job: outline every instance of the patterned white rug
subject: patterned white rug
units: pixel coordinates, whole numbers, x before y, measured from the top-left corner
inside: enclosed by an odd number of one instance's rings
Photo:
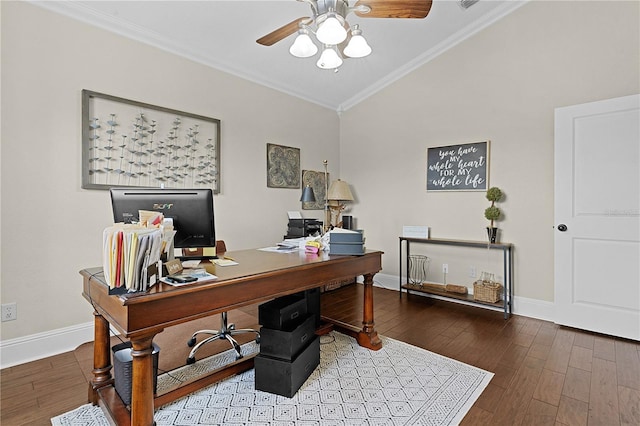
[[[494,374],[393,339],[382,337],[383,348],[377,352],[360,347],[354,338],[335,332],[321,337],[321,359],[319,365],[292,399],[255,390],[253,369],[202,389],[156,410],[154,417],[157,425],[250,425],[292,426],[323,425],[453,425],[458,424],[491,380]],[[54,426],[73,425],[98,426],[109,425],[99,407],[86,404],[73,411],[54,417],[51,421]],[[163,375],[158,378],[158,390],[172,387],[177,377],[183,380],[190,375],[189,369],[206,370],[206,364],[218,365],[226,359],[233,360],[233,352],[229,351],[171,373],[173,378]],[[257,344],[243,345],[244,354],[257,350]]]

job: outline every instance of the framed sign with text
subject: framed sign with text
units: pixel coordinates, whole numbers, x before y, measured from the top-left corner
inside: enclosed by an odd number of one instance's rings
[[[488,179],[489,141],[428,148],[427,155],[426,187],[427,191],[486,191],[488,187]]]

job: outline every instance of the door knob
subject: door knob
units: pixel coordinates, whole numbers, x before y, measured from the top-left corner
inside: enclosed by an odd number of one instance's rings
[[[560,232],[564,232],[567,231],[567,226],[564,224],[559,224],[557,227],[557,228]]]

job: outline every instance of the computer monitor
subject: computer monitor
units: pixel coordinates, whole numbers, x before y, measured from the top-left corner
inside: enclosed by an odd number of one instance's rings
[[[215,248],[216,243],[213,202],[213,193],[211,189],[164,189],[142,188],[110,188],[114,220],[117,223],[122,222],[126,223],[139,222],[139,210],[155,211],[160,212],[167,218],[172,219],[174,228],[176,232],[174,239],[174,248],[194,249],[203,248]],[[202,257],[215,257],[203,255]]]

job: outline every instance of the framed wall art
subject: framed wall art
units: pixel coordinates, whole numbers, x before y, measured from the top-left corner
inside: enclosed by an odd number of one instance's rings
[[[267,143],[267,187],[274,188],[300,188],[300,148],[290,147]]]
[[[305,187],[308,185],[313,189],[316,200],[315,202],[302,202],[302,210],[324,210],[326,197],[327,181],[330,178],[328,173],[325,180],[325,172],[304,170],[302,172],[302,186]]]
[[[161,107],[86,90],[82,90],[82,187],[86,189],[106,189],[117,187],[212,188],[214,193],[220,193],[220,120]]]
[[[486,191],[488,187],[489,155],[489,141],[473,143],[427,148],[427,156],[426,187],[427,191]]]

